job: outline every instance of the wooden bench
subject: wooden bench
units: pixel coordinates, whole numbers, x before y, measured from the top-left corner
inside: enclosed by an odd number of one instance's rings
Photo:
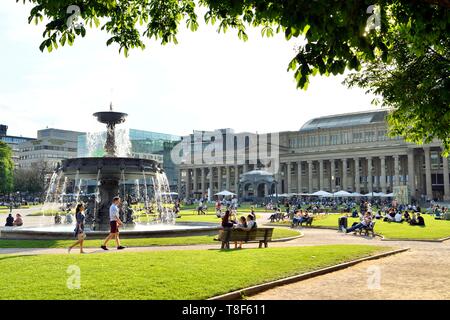
[[[221,249],[230,249],[230,242],[241,242],[241,241],[246,243],[251,242],[259,242],[259,248],[262,248],[263,243],[266,248],[268,247],[268,242],[272,240],[273,230],[274,228],[265,227],[261,227],[254,230],[248,231],[241,230],[237,229],[225,229],[220,231],[219,236],[217,240],[222,242]]]
[[[369,225],[369,226],[361,228],[362,229],[355,230],[354,234],[360,233],[358,234],[361,235],[362,235],[363,231],[365,234],[365,236],[369,236],[369,232],[370,232],[372,233],[372,237],[375,237],[374,228],[376,222],[371,222]]]
[[[301,227],[303,224],[304,223],[306,223],[306,226],[312,226],[312,223],[314,219],[315,218],[311,216],[309,217],[305,220],[303,220],[300,224]]]

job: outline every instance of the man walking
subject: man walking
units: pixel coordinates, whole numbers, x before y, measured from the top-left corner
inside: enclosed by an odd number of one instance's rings
[[[125,249],[125,247],[121,246],[119,236],[119,226],[122,226],[123,224],[119,216],[119,209],[120,201],[121,203],[120,197],[115,197],[112,204],[110,208],[110,233],[106,239],[105,238],[104,244],[100,247],[104,250],[108,250],[107,245],[107,244],[110,240],[114,238],[116,242],[117,246],[117,249],[120,250]]]

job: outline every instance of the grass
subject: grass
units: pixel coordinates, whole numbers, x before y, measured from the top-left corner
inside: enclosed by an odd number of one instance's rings
[[[120,300],[124,299],[143,300],[181,300],[204,299],[254,285],[315,270],[347,261],[375,254],[388,249],[383,247],[356,245],[334,245],[329,246],[277,248],[220,251],[212,250],[163,251],[131,253],[80,255],[47,255],[25,256],[0,255],[2,269],[9,271],[0,273],[0,299],[22,300],[37,299],[73,299],[80,300],[91,299]],[[73,275],[67,267],[76,266],[80,271],[80,290],[70,290],[67,286],[71,281]]]
[[[426,215],[422,215],[425,221],[425,227],[416,226],[412,226],[406,223],[401,223],[385,222],[381,220],[376,220],[375,232],[382,235],[386,238],[391,239],[410,239],[433,240],[444,238],[450,236],[450,221],[440,220],[435,220],[432,216]],[[313,226],[333,227],[337,228],[338,222],[338,218],[342,215],[326,215],[313,221]],[[348,222],[348,226],[351,226],[353,222],[358,222],[359,218],[349,218]]]
[[[213,239],[218,235],[203,235],[201,236],[173,237],[157,238],[122,239],[123,244],[129,247],[169,246],[188,245],[213,244],[217,244]],[[75,240],[0,240],[0,248],[66,248],[75,242]],[[292,237],[300,235],[298,231],[285,228],[274,228],[273,239],[278,239]],[[85,241],[85,247],[97,248],[101,245],[103,240],[88,240]],[[114,241],[110,243],[113,245]]]

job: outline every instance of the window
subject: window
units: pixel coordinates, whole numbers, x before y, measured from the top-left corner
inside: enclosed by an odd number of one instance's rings
[[[438,152],[434,151],[433,150],[430,154],[431,162],[431,169],[438,169],[440,168],[441,158]]]
[[[363,136],[362,132],[356,132],[354,133],[353,134],[353,142],[356,143],[362,142]]]
[[[371,131],[369,131],[364,133],[364,141],[367,142],[373,142],[375,137],[375,132]]]
[[[377,133],[377,140],[379,141],[383,141],[387,140],[387,130],[379,130]]]

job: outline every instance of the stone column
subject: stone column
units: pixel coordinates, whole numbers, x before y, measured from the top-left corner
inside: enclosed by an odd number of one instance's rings
[[[290,193],[291,191],[291,162],[287,162],[286,165],[286,178],[287,184],[286,193]]]
[[[222,168],[220,165],[218,168],[217,166],[218,176],[218,192],[224,191],[222,189],[222,179],[223,175],[222,177],[223,171],[222,173]]]
[[[431,168],[430,149],[430,147],[424,147],[425,162],[426,180],[426,194],[428,199],[432,199],[433,198],[432,189]]]
[[[192,190],[194,193],[197,192],[198,188],[198,172],[197,168],[194,168],[193,171],[193,190]]]
[[[202,197],[203,197],[207,190],[206,185],[206,168],[202,167],[204,168],[201,168],[201,187]]]
[[[238,194],[239,177],[239,166],[237,165],[235,165],[235,181],[234,185],[235,193]]]
[[[182,171],[184,171],[180,168],[178,171],[178,193],[181,200],[182,194]]]
[[[335,159],[331,159],[330,162],[330,189],[333,194],[336,190],[336,180],[335,173],[336,169],[335,164]]]
[[[190,169],[187,169],[186,172],[186,193],[185,197],[187,198],[190,198],[191,196],[191,178]]]
[[[443,162],[444,188],[444,201],[450,201],[450,191],[449,172],[449,168],[448,159],[447,157],[443,157]]]
[[[414,164],[414,149],[408,149],[408,154],[407,152],[408,160],[407,158],[408,164],[408,184],[410,191],[410,193],[412,197],[416,197],[416,187],[415,183]]]
[[[347,159],[342,159],[342,190],[347,191],[348,188],[347,183]]]
[[[313,162],[312,160],[308,160],[308,187],[308,192],[311,193],[313,192]]]
[[[209,183],[211,195],[212,200],[214,197],[214,169],[215,168],[211,167],[209,169]]]
[[[399,159],[399,155],[394,155],[394,172],[395,186],[400,186],[400,176]]]
[[[324,162],[323,160],[319,160],[319,190],[323,190],[324,188]]]
[[[278,195],[282,193],[282,177],[281,175],[282,165],[280,162],[278,169],[279,170],[275,173],[276,187],[276,192]]]
[[[371,193],[373,192],[372,175],[372,157],[367,157],[367,178],[368,192]]]
[[[230,189],[230,166],[226,166],[226,187],[225,189],[229,191]]]
[[[360,184],[360,173],[359,158],[354,158],[355,168],[355,192],[361,193]]]
[[[297,166],[297,187],[298,193],[302,193],[302,174],[301,165],[301,161],[298,161]]]
[[[381,179],[380,183],[381,185],[381,189],[383,193],[387,193],[386,178],[386,157],[384,156],[380,156],[381,168]]]

